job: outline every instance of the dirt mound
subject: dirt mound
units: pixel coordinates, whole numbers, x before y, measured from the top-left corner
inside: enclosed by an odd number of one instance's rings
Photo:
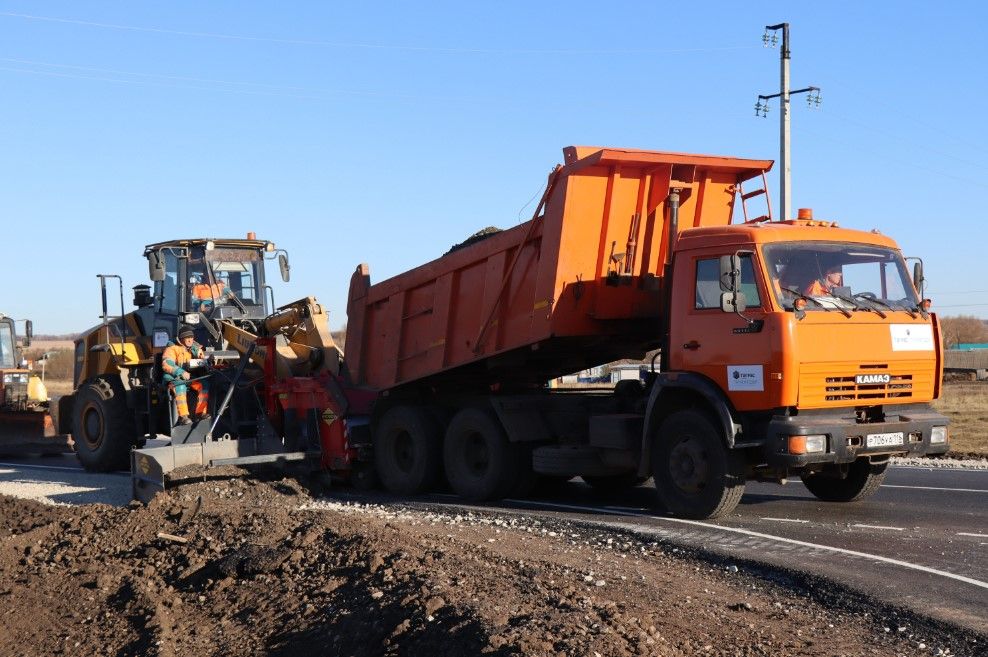
[[[156,498],[150,506],[60,508],[0,497],[0,654],[43,655],[366,655],[890,655],[940,649],[942,655],[974,654],[971,637],[884,610],[870,614],[851,598],[832,592],[819,604],[790,579],[772,581],[745,567],[702,560],[675,547],[544,520],[350,502],[335,497],[315,497],[296,481],[251,477],[190,483]]]
[[[452,245],[448,251],[443,254],[444,256],[461,249],[485,240],[503,231],[503,229],[493,226],[488,226],[476,232],[462,242]]]

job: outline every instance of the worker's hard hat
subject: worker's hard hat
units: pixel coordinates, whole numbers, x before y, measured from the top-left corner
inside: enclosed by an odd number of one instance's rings
[[[180,340],[186,337],[194,337],[194,332],[192,328],[187,325],[183,325],[179,330],[177,335]]]

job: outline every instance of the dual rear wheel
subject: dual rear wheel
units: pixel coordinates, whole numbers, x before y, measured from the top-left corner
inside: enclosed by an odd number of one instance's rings
[[[434,490],[440,483],[443,472],[453,492],[468,500],[490,500],[523,493],[536,482],[531,467],[531,452],[526,445],[511,442],[496,415],[491,410],[469,407],[458,410],[445,428],[426,407],[396,406],[385,413],[378,425],[375,437],[375,461],[382,484],[390,491],[397,494],[417,494]]]

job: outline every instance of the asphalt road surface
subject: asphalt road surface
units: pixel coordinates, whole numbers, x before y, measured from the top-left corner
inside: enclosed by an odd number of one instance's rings
[[[988,631],[988,470],[891,467],[882,488],[868,500],[850,505],[817,501],[798,480],[784,486],[751,482],[736,512],[716,521],[690,521],[669,517],[650,508],[653,491],[644,485],[619,500],[603,499],[577,480],[538,500],[506,502],[505,508],[553,514],[557,517],[604,524],[711,551],[718,554],[818,574],[885,601],[983,632]]]
[[[753,561],[817,574],[889,603],[988,633],[988,470],[891,467],[882,488],[870,499],[854,504],[823,503],[812,496],[797,479],[784,486],[751,482],[736,512],[720,520],[699,522],[672,518],[652,509],[653,491],[646,485],[618,497],[604,498],[576,479],[529,500],[506,500],[494,506],[466,507],[447,494],[419,499],[427,504],[459,508],[474,508],[587,522],[655,537],[660,540],[702,549],[741,561]],[[124,506],[130,499],[130,481],[127,473],[95,474],[83,472],[72,454],[40,458],[0,459],[0,493],[70,504],[101,503]],[[343,496],[381,502],[380,496],[343,492]]]

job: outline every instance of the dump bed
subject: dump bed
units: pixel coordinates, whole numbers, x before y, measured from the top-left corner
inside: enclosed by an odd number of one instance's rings
[[[355,383],[385,390],[416,382],[439,388],[464,389],[493,386],[509,387],[536,384],[558,375],[625,357],[638,357],[659,343],[662,274],[669,243],[667,199],[672,188],[681,189],[678,228],[731,224],[737,183],[758,176],[771,167],[771,161],[595,147],[564,148],[565,163],[550,175],[546,192],[533,220],[490,236],[409,271],[371,286],[368,265],[359,266],[350,283],[346,362]]]

